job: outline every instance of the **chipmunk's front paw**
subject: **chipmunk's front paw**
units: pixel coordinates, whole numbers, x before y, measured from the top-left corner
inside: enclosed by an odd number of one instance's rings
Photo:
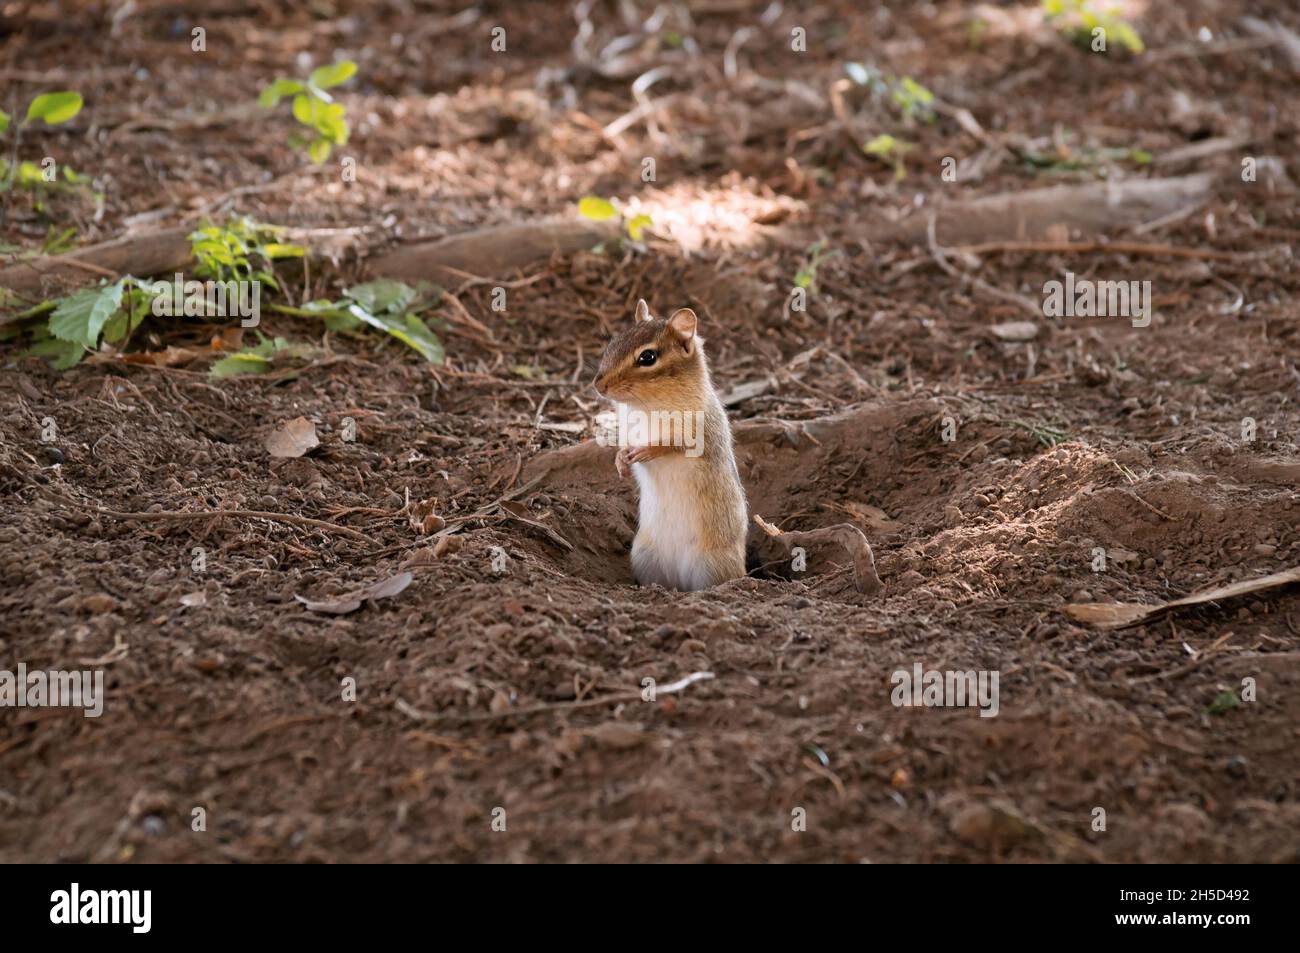
[[[656,458],[670,452],[671,448],[660,446],[642,446],[638,447],[631,447],[625,448],[627,454],[627,460],[629,464],[636,463],[643,463]]]
[[[630,476],[631,472],[630,465],[631,461],[628,458],[631,447],[623,447],[617,453],[615,459],[615,466],[620,478],[625,479]]]

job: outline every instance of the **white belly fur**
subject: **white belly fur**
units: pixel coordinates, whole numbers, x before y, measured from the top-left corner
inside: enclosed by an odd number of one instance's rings
[[[716,565],[706,561],[698,530],[708,516],[700,509],[700,493],[694,481],[701,476],[699,460],[676,452],[631,467],[639,487],[639,528],[633,545],[632,560],[636,578],[643,584],[658,584],[667,588],[690,591],[708,587],[716,583]]]

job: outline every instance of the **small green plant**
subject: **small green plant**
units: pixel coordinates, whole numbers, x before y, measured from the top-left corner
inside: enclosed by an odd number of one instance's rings
[[[55,368],[67,370],[104,343],[123,348],[146,315],[210,315],[207,305],[192,311],[187,297],[184,310],[175,310],[177,301],[154,301],[178,293],[173,282],[143,280],[128,276],[40,303],[16,315],[20,321],[45,318],[32,329],[32,344],[27,353],[49,359]],[[365,326],[377,328],[406,344],[430,362],[441,363],[445,355],[443,343],[419,315],[437,301],[436,289],[423,285],[417,289],[397,281],[381,279],[347,288],[339,301],[317,300],[298,307],[271,303],[269,308],[280,313],[323,320],[327,329],[348,333]],[[280,241],[283,229],[238,218],[223,226],[205,225],[190,235],[196,277],[207,280],[206,293],[218,283],[256,281],[280,288],[271,270],[276,259],[305,256],[307,249]],[[216,378],[266,372],[284,358],[295,358],[311,352],[308,346],[262,336],[259,343],[221,358],[209,371]],[[0,305],[17,308],[18,299],[10,295]],[[53,242],[66,242],[75,232],[50,237]]]
[[[1151,152],[1133,147],[1091,147],[1072,144],[1070,135],[1065,135],[1048,147],[1038,144],[1022,146],[1015,151],[1030,169],[1051,173],[1087,172],[1102,178],[1107,176],[1113,163],[1120,162],[1129,162],[1139,166],[1149,165],[1153,159]]]
[[[913,149],[913,145],[888,134],[880,134],[862,146],[864,153],[878,159],[886,164],[891,165],[894,171],[895,180],[900,181],[906,177],[906,169],[903,161],[906,154]]]
[[[48,322],[34,328],[32,345],[27,353],[49,359],[56,369],[66,369],[75,365],[89,352],[98,348],[101,341],[123,347],[149,311],[155,294],[153,282],[126,276],[116,281],[78,290],[66,296],[43,303],[21,314],[19,318],[36,317],[49,312]]]
[[[258,332],[260,339],[259,343],[228,355],[213,363],[209,370],[209,378],[216,379],[244,375],[265,373],[273,369],[277,359],[308,357],[316,351],[310,346],[289,341],[281,337],[268,337]]]
[[[25,118],[18,128],[35,121],[42,121],[48,125],[60,124],[74,118],[82,108],[83,100],[81,94],[73,91],[60,91],[40,94],[30,102]],[[6,133],[11,124],[11,117],[0,109],[0,134]]]
[[[918,83],[910,77],[904,76],[896,83],[890,96],[905,116],[916,118],[928,123],[933,123],[937,118],[933,108],[934,96],[930,90]]]
[[[289,258],[302,258],[307,252],[302,246],[282,242],[278,240],[284,228],[257,223],[243,217],[233,219],[224,226],[206,224],[190,234],[191,250],[196,263],[195,274],[201,278],[222,281],[258,280],[277,290],[279,286],[272,271],[274,260]]]
[[[817,275],[820,265],[830,258],[839,254],[839,250],[829,249],[827,239],[820,239],[809,247],[804,263],[796,274],[794,281],[795,286],[806,290],[814,296],[817,292]]]
[[[1090,0],[1042,0],[1041,6],[1046,20],[1055,24],[1057,30],[1073,44],[1087,51],[1108,51],[1111,38],[1117,41],[1131,54],[1138,55],[1145,51],[1145,46],[1136,30],[1122,15],[1122,11],[1114,7],[1098,10]],[[1100,29],[1103,44],[1099,49],[1095,44]]]
[[[356,63],[345,60],[315,69],[304,82],[288,78],[279,78],[263,89],[258,101],[263,108],[274,109],[285,96],[292,96],[292,114],[299,123],[314,132],[315,136],[307,145],[310,161],[319,165],[328,159],[334,146],[347,144],[350,131],[344,106],[334,100],[326,91],[348,81],[357,71]],[[295,136],[299,143],[307,141]]]
[[[30,191],[51,191],[73,189],[85,183],[88,180],[67,166],[62,167],[63,180],[59,180],[52,163],[41,165],[25,160],[19,162],[15,170],[8,159],[0,158],[0,180],[22,189]]]
[[[42,255],[62,255],[74,249],[77,243],[77,232],[74,226],[59,231],[55,225],[49,225],[46,237],[39,249],[0,241],[0,254],[18,259],[38,257]],[[5,293],[0,290],[0,297]]]
[[[414,288],[401,282],[388,279],[379,279],[346,289],[343,298],[337,301],[317,300],[298,307],[271,305],[272,310],[296,316],[321,318],[329,330],[344,332],[354,331],[365,325],[382,330],[406,344],[431,363],[442,363],[446,352],[441,341],[418,314],[432,304],[424,299],[427,288]]]
[[[875,100],[889,100],[909,123],[916,120],[932,124],[938,119],[934,108],[935,96],[929,89],[909,76],[896,77],[885,73],[875,67],[856,62],[845,63],[845,72],[853,82],[868,89]]]
[[[646,229],[653,226],[653,222],[649,215],[639,214],[629,218],[623,217],[614,202],[595,196],[586,196],[580,200],[578,207],[579,215],[593,221],[604,221],[619,217],[623,218],[623,227],[628,238],[635,242],[639,242],[643,240]]]
[[[69,91],[59,91],[39,94],[30,102],[24,119],[14,127],[9,114],[0,109],[0,135],[7,133],[13,127],[13,136],[10,160],[0,160],[0,191],[9,192],[17,181],[20,187],[33,188],[47,184],[49,180],[43,168],[35,163],[18,160],[19,146],[23,129],[31,123],[39,121],[51,126],[61,124],[74,118],[82,108],[83,99],[80,93]],[[65,169],[65,177],[70,172]]]
[[[104,342],[122,348],[152,308],[154,299],[160,294],[159,283],[127,276],[120,279],[77,290],[67,295],[41,303],[21,314],[19,318],[34,318],[49,314],[48,321],[33,330],[33,343],[28,353],[48,358],[56,369],[69,369]],[[278,284],[270,270],[273,259],[302,256],[306,249],[274,240],[282,230],[241,218],[233,220],[226,226],[206,225],[190,235],[191,251],[197,263],[193,272],[200,277],[217,281],[258,280],[278,289]],[[75,236],[74,229],[49,236],[46,247],[65,247]]]
[[[1208,713],[1214,715],[1221,715],[1225,714],[1232,709],[1238,707],[1241,703],[1239,697],[1232,691],[1226,690],[1218,693],[1207,708]]]

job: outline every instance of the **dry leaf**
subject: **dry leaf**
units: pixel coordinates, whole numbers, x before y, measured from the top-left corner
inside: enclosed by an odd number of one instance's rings
[[[463,538],[455,535],[450,535],[439,538],[433,549],[433,555],[438,558],[457,552],[463,544]]]
[[[241,349],[244,330],[241,326],[222,329],[218,334],[213,335],[210,342],[211,350],[221,352],[236,352]]]
[[[397,595],[409,586],[413,578],[411,572],[402,572],[365,588],[330,599],[322,600],[310,600],[295,593],[295,599],[303,604],[310,611],[339,615],[357,611],[364,601],[372,601]]]
[[[306,418],[300,416],[282,425],[271,432],[265,440],[265,447],[272,457],[281,458],[298,458],[319,445],[319,441],[314,424]]]
[[[1101,628],[1116,628],[1132,625],[1174,608],[1198,605],[1246,595],[1300,581],[1300,566],[1268,575],[1202,591],[1178,600],[1151,605],[1141,604],[1112,604],[1090,603],[1067,605],[1062,610],[1076,620]]]
[[[852,502],[846,502],[842,507],[854,520],[862,524],[868,531],[879,534],[886,534],[899,532],[904,528],[902,523],[891,519],[883,510],[870,505]]]
[[[122,355],[122,360],[127,363],[140,364],[149,364],[162,367],[170,367],[189,362],[197,357],[196,352],[187,348],[173,346],[169,346],[161,351],[135,352]]]
[[[1134,623],[1161,609],[1159,605],[1087,603],[1066,605],[1063,610],[1073,618],[1079,621],[1102,628],[1116,628]]]
[[[295,599],[300,602],[310,611],[337,615],[348,614],[360,608],[362,600],[358,598],[340,598],[332,600],[310,600],[295,593]]]
[[[413,503],[408,503],[406,510],[408,518],[408,524],[421,535],[432,535],[444,529],[446,524],[445,520],[434,512],[436,505],[436,497]]]
[[[594,740],[600,747],[618,750],[628,749],[639,745],[646,741],[646,736],[641,727],[630,723],[612,721],[604,723],[587,730],[586,735]]]
[[[971,803],[958,811],[949,819],[949,827],[955,835],[965,842],[980,847],[1000,846],[1007,847],[1039,839],[1044,836],[1043,831],[1032,821],[1011,805],[1003,801],[994,800],[987,803]]]
[[[997,324],[991,327],[993,335],[1004,341],[1013,342],[1023,342],[1032,340],[1038,336],[1039,327],[1034,321],[1014,321]]]

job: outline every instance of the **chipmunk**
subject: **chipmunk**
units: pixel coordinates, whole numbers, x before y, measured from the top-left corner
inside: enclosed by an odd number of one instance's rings
[[[745,575],[746,500],[734,457],[731,429],[722,404],[714,390],[694,311],[681,308],[666,319],[652,317],[643,298],[636,305],[634,325],[613,337],[603,355],[594,384],[597,392],[619,403],[620,450],[614,462],[621,478],[634,473],[640,490],[638,530],[632,543],[631,560],[637,582],[688,591],[706,588]]]

